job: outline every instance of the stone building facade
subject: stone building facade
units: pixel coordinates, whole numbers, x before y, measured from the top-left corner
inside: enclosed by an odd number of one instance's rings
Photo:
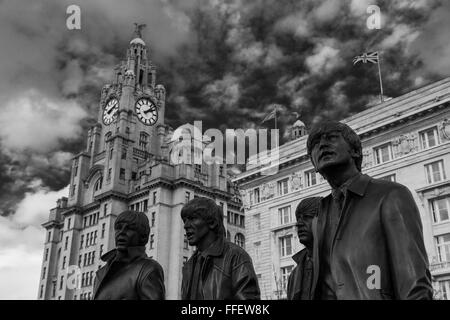
[[[348,118],[341,120],[356,131],[362,140],[364,157],[362,171],[373,177],[387,179],[406,185],[413,195],[421,214],[426,249],[428,254],[435,291],[435,297],[439,299],[450,299],[450,86],[450,77],[399,97],[384,102]],[[327,195],[330,191],[328,184],[313,168],[306,151],[307,135],[297,134],[306,130],[293,129],[292,140],[279,147],[279,164],[274,175],[263,174],[269,169],[262,165],[248,165],[245,171],[234,179],[241,190],[245,210],[246,232],[246,247],[254,262],[260,285],[263,299],[282,299],[286,297],[286,285],[288,276],[294,266],[292,255],[302,248],[298,241],[295,226],[295,210],[299,202],[306,197]]]

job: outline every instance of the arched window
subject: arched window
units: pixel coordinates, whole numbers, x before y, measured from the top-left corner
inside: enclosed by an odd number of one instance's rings
[[[235,241],[234,239],[235,244],[239,245],[240,247],[244,248],[245,244],[245,238],[243,234],[239,233],[238,232],[235,236]]]
[[[106,133],[105,136],[105,140],[104,142],[105,148],[106,150],[107,142],[111,136],[112,135],[111,131],[110,131]]]
[[[94,192],[95,192],[101,189],[102,188],[103,176],[99,177],[101,178],[98,178],[94,185]]]
[[[145,150],[147,148],[148,140],[149,135],[147,133],[143,132],[140,133],[139,145],[140,149]]]

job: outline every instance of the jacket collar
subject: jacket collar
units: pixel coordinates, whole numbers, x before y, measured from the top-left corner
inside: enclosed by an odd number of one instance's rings
[[[346,189],[360,196],[364,196],[366,190],[371,178],[368,175],[364,174],[359,174],[349,185]]]
[[[308,254],[307,250],[308,249],[304,248],[303,249],[292,256],[292,258],[298,266],[299,263],[300,264],[304,256]]]
[[[142,257],[147,257],[146,253],[145,252],[145,246],[138,246],[134,247],[128,247],[127,254],[123,255],[116,249],[114,249],[108,252],[101,256],[101,260],[107,262],[111,262],[115,260],[117,261],[126,262],[130,262]]]
[[[224,237],[221,237],[219,236],[216,241],[213,242],[207,249],[202,252],[197,249],[197,250],[195,254],[200,254],[204,256],[204,257],[209,256],[221,256],[224,250],[225,244]]]

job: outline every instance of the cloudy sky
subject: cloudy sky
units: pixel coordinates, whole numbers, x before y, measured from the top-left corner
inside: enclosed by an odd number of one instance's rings
[[[133,33],[133,22],[145,23],[144,38],[150,48],[151,58],[158,68],[158,82],[165,85],[168,95],[166,122],[175,128],[184,123],[202,119],[204,128],[257,128],[273,102],[284,106],[279,125],[283,129],[295,120],[295,111],[307,125],[324,118],[343,118],[378,102],[379,87],[375,65],[366,64],[352,65],[352,57],[367,51],[380,50],[385,96],[395,97],[450,75],[450,22],[450,6],[448,1],[406,0],[208,0],[91,0],[87,1],[45,0],[0,0],[0,289],[0,299],[36,299],[44,235],[41,226],[58,197],[66,196],[69,177],[68,165],[72,156],[84,147],[86,128],[93,123],[97,114],[101,86],[110,80],[112,69],[124,56],[127,45]],[[81,7],[81,30],[67,30],[66,25],[66,9],[71,3]],[[381,30],[369,30],[365,24],[369,14],[365,11],[370,4],[377,4],[382,11]]]

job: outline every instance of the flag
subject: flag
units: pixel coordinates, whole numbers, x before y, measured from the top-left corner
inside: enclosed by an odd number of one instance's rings
[[[271,119],[275,118],[277,109],[276,108],[273,110],[268,114],[267,114],[261,123],[263,123]]]
[[[378,63],[379,61],[378,53],[377,51],[375,52],[370,52],[361,54],[363,55],[357,56],[353,59],[353,63],[354,65],[359,62],[368,63],[366,62],[374,63]]]

